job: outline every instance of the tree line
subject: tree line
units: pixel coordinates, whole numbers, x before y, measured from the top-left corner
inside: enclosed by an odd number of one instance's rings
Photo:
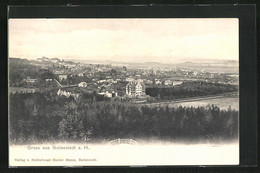
[[[10,142],[15,143],[50,142],[78,141],[93,142],[97,140],[109,141],[118,138],[145,139],[152,138],[156,139],[183,140],[188,139],[201,140],[236,139],[238,136],[238,111],[230,109],[221,111],[219,107],[212,105],[205,107],[176,107],[178,108],[137,106],[131,104],[118,101],[111,101],[96,97],[96,93],[90,94],[85,94],[76,100],[71,97],[68,98],[46,93],[35,93],[33,94],[11,94],[9,98]]]
[[[198,81],[187,81],[178,86],[163,88],[146,88],[146,94],[152,97],[154,97],[160,100],[166,100],[183,98],[192,97],[206,96],[209,95],[219,94],[238,91],[238,86],[226,84],[214,83]]]

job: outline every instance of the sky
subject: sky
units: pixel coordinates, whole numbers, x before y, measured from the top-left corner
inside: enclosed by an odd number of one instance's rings
[[[238,60],[239,45],[238,40],[238,18],[203,18],[189,19],[165,18],[141,19],[137,18],[133,19],[104,19],[90,18],[88,19],[9,19],[8,24],[8,36],[9,46],[8,44],[9,57],[32,59],[43,57],[43,56],[51,58],[56,57],[62,59],[115,61],[124,62],[152,62],[171,63],[183,61],[195,61],[201,59],[232,60]]]

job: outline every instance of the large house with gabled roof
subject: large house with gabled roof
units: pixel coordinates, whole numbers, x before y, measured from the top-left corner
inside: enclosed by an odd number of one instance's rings
[[[133,80],[129,82],[126,86],[126,96],[132,97],[135,96],[142,96],[146,95],[145,92],[145,86],[143,82],[143,80],[139,79],[137,80]]]

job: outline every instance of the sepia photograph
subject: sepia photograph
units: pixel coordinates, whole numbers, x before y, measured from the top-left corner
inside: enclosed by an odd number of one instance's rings
[[[239,18],[58,18],[34,18],[22,19],[8,19],[8,77],[9,161],[9,167],[26,166],[159,166],[184,165],[239,165]]]

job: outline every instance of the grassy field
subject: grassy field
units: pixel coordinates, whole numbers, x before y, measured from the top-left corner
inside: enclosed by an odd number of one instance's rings
[[[187,100],[188,99],[181,101],[181,100],[177,102],[173,103],[175,102],[168,103],[170,102],[151,103],[146,104],[147,106],[152,107],[156,106],[157,107],[163,106],[176,107],[180,106],[187,107],[204,107],[208,105],[214,105],[220,107],[220,109],[225,109],[227,110],[230,106],[231,108],[232,109],[239,110],[239,98],[237,95],[236,97],[232,96],[227,96],[225,97],[219,97],[215,98],[213,97],[205,98],[191,99],[191,101]]]
[[[237,97],[225,97],[223,98],[219,98],[203,100],[196,101],[184,102],[174,103],[170,103],[169,106],[170,107],[184,106],[189,107],[193,106],[194,107],[202,106],[206,106],[210,104],[211,105],[213,104],[219,107],[221,108],[219,109],[228,109],[230,105],[232,109],[239,110],[239,98]]]

